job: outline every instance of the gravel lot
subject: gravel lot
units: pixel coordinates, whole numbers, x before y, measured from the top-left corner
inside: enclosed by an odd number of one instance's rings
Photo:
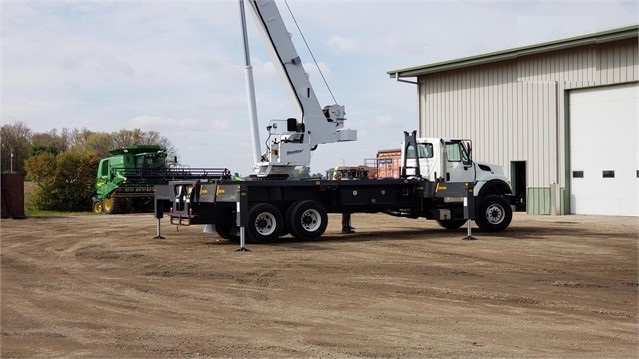
[[[238,245],[203,232],[201,226],[176,229],[163,220],[164,240],[155,240],[156,220],[149,214],[44,217],[1,221],[1,357],[341,357],[449,357],[638,358],[638,218],[582,216],[536,216],[517,213],[509,230],[498,235],[474,231],[475,241],[463,241],[466,231],[445,231],[431,221],[404,219],[381,215],[353,215],[354,235],[339,234],[340,217],[331,215],[328,229],[322,240],[301,243],[289,237],[273,245],[247,245],[251,252],[237,252]]]

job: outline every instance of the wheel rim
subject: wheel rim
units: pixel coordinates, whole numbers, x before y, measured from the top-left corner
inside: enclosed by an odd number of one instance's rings
[[[267,236],[271,235],[275,230],[276,228],[276,218],[272,214],[267,212],[263,212],[258,215],[255,220],[254,227],[255,229],[260,235]]]
[[[320,228],[322,221],[320,213],[314,209],[309,209],[304,211],[301,217],[301,225],[306,231],[313,232]]]
[[[502,222],[504,218],[504,209],[502,206],[495,204],[491,204],[486,210],[486,218],[489,223],[494,224],[498,224]]]
[[[94,205],[94,212],[97,213],[102,213],[103,210],[102,205],[100,202],[95,202]]]
[[[112,199],[110,198],[105,198],[103,201],[103,209],[106,211],[110,211],[112,207]]]

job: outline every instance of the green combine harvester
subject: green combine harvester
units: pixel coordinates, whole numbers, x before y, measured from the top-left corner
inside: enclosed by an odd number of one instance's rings
[[[171,181],[180,180],[200,180],[207,181],[212,179],[231,178],[229,169],[211,168],[193,168],[166,163],[167,150],[158,145],[135,145],[109,151],[112,156],[100,160],[98,167],[95,186],[96,194],[92,199],[94,212],[110,214],[129,213],[133,210],[140,212],[147,212],[153,209],[154,185],[167,184]]]

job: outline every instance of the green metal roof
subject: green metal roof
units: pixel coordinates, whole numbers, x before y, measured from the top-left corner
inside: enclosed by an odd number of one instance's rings
[[[622,40],[626,39],[637,38],[639,33],[639,25],[634,25],[623,27],[595,33],[521,47],[456,59],[430,64],[400,69],[387,71],[391,78],[412,77],[433,73],[508,60],[514,59],[525,56],[583,46]]]

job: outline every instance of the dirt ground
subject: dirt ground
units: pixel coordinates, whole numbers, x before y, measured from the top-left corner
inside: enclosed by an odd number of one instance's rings
[[[383,215],[353,215],[354,235],[339,234],[339,216],[331,215],[328,229],[321,241],[301,242],[290,239],[271,245],[246,245],[250,252],[238,252],[238,245],[203,232],[201,225],[176,230],[163,220],[163,240],[154,239],[157,224],[151,214],[67,216],[1,221],[1,357],[12,357],[340,357],[433,357],[638,358],[638,219],[588,216],[534,216],[517,213],[508,231],[495,235],[474,231],[475,241],[464,241],[465,229],[449,233],[430,221],[395,218]]]

